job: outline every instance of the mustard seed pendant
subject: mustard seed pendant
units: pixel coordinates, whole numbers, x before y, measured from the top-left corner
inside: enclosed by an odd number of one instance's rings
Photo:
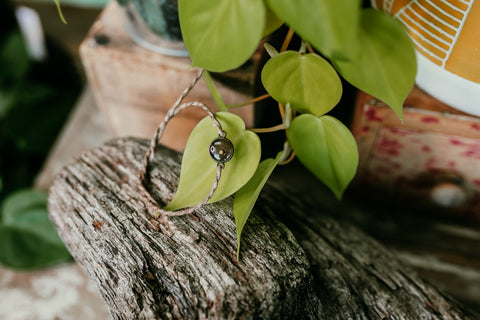
[[[231,141],[224,137],[220,136],[211,142],[209,149],[209,153],[213,160],[220,164],[227,162],[232,159],[234,152],[234,147]]]

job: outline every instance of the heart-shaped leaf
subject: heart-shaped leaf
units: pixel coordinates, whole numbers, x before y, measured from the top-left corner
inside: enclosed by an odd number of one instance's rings
[[[233,208],[236,225],[237,241],[237,259],[239,258],[241,234],[249,216],[257,200],[260,193],[271,174],[281,158],[282,152],[279,152],[275,159],[270,158],[265,160],[260,163],[255,173],[248,183],[236,192],[234,202]]]
[[[326,56],[330,58],[334,57],[346,59],[354,53],[352,42],[356,34],[360,10],[360,0],[284,0],[266,0],[269,6],[279,18],[283,20],[300,35],[303,39],[307,41]]]
[[[216,72],[222,72],[241,66],[254,53],[263,35],[265,23],[265,5],[262,0],[178,0],[178,7],[180,24],[184,41],[194,65]]]
[[[349,82],[358,88],[374,96],[387,104],[402,118],[402,106],[404,101],[414,84],[416,72],[416,59],[413,44],[403,26],[391,17],[384,13],[373,9],[363,9],[361,17],[361,29],[356,41],[363,46],[356,58],[349,61],[333,60],[332,62],[340,74]]]
[[[210,191],[216,175],[217,165],[209,154],[209,147],[212,141],[218,137],[218,132],[210,118],[206,117],[198,123],[192,132],[188,140],[183,157],[179,185],[175,196],[165,209],[170,211],[195,205],[202,201]],[[249,181],[257,169],[260,159],[261,152],[260,141],[257,135],[250,131],[245,130],[245,125],[242,119],[234,114],[226,112],[217,112],[216,116],[234,147],[234,157],[226,163],[217,189],[209,203],[221,200],[234,193]]]
[[[316,117],[307,113],[298,117],[293,120],[290,127],[287,131],[288,138],[293,150],[299,159],[314,175],[328,186],[333,192],[340,199],[344,191],[354,176],[358,165],[358,149],[354,138],[349,130],[338,120],[330,116]]]
[[[320,116],[331,110],[340,100],[342,93],[342,87],[340,79],[338,75],[331,65],[324,59],[316,54],[307,54],[303,55],[293,51],[286,51],[270,59],[263,68],[261,76],[264,87],[273,98],[285,105],[290,102],[291,107],[299,112],[310,113]]]

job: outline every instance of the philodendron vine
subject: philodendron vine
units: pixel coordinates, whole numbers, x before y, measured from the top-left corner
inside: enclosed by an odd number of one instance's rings
[[[291,28],[279,53],[267,43],[265,47],[271,58],[263,67],[261,80],[270,97],[277,101],[283,121],[273,128],[247,130],[242,119],[227,110],[234,107],[226,105],[206,71],[204,76],[220,111],[217,117],[235,148],[234,158],[227,164],[217,190],[210,202],[218,201],[235,193],[233,209],[237,227],[238,255],[242,231],[261,190],[276,166],[288,162],[294,155],[339,198],[355,175],[358,162],[358,150],[352,134],[340,121],[326,114],[337,105],[342,95],[342,86],[338,73],[356,87],[385,102],[402,118],[402,104],[413,85],[416,72],[416,60],[413,46],[402,25],[393,18],[382,12],[371,9],[363,9],[359,0],[178,0],[178,9],[183,39],[194,65],[209,71],[222,72],[236,68],[245,63],[257,49],[263,38],[284,24]],[[209,117],[200,122],[191,134],[186,146],[177,193],[167,209],[174,210],[194,205],[201,202],[209,192],[216,173],[216,164],[208,158],[208,145],[216,134]],[[284,150],[279,150],[277,157],[260,161],[260,142],[256,133],[284,130],[287,137]],[[294,31],[303,41],[297,51],[285,50]]]
[[[251,57],[264,37],[285,23],[291,28],[280,54],[267,43],[266,48],[271,57],[262,69],[261,80],[269,95],[278,102],[283,122],[272,128],[256,130],[246,130],[242,120],[237,116],[227,112],[228,107],[220,97],[207,73],[207,81],[221,112],[217,116],[234,144],[235,154],[232,163],[228,163],[217,194],[210,202],[222,199],[236,192],[233,207],[237,227],[238,255],[242,231],[261,190],[275,167],[294,155],[339,198],[355,175],[358,162],[358,150],[352,134],[340,121],[326,114],[337,105],[342,95],[342,86],[338,73],[353,85],[385,102],[402,118],[402,104],[414,83],[416,63],[413,45],[401,24],[386,14],[372,9],[362,9],[360,0],[178,0],[179,16],[183,38],[194,65],[209,71],[222,72],[239,67]],[[207,117],[193,131],[185,149],[178,191],[168,208],[172,210],[194,205],[202,200],[209,191],[215,174],[215,164],[201,158],[215,132]],[[287,139],[284,150],[280,150],[276,157],[259,162],[261,152],[259,140],[255,132],[285,130]],[[294,31],[303,41],[297,51],[285,50]]]

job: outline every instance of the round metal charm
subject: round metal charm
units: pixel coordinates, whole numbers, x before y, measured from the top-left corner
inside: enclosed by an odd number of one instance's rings
[[[223,137],[219,137],[213,141],[210,145],[209,149],[210,155],[215,162],[222,164],[232,159],[234,152],[234,147],[232,143],[229,139]]]

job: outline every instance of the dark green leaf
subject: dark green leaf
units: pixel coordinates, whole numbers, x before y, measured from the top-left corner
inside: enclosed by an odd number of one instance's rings
[[[408,35],[401,24],[390,16],[382,12],[371,9],[363,9],[361,19],[361,29],[357,41],[362,48],[357,57],[349,61],[333,60],[334,66],[345,79],[358,88],[374,96],[387,104],[402,118],[402,108],[403,102],[414,85],[416,70],[416,59],[413,45]]]
[[[260,193],[271,174],[281,158],[282,152],[279,152],[275,159],[270,158],[261,162],[252,178],[240,189],[236,192],[233,207],[236,224],[237,240],[237,259],[239,258],[241,234],[249,216]]]
[[[23,190],[13,194],[3,201],[1,208],[0,239],[0,262],[5,265],[10,267],[22,269],[31,269],[48,266],[60,262],[71,261],[71,257],[58,236],[53,224],[49,220],[46,206],[47,198],[44,193],[31,190]]]
[[[267,62],[262,71],[262,82],[265,88],[274,99],[285,105],[289,102],[292,108],[300,112],[311,113],[319,116],[324,114],[331,110],[340,100],[342,93],[342,87],[340,79],[338,75],[331,65],[323,58],[315,54],[307,54],[303,55],[297,52],[291,51],[287,51],[273,57]]]
[[[31,270],[51,266],[59,263],[72,261],[70,254],[64,246],[51,243],[38,234],[11,226],[4,226],[0,225],[0,263],[8,267],[16,269]]]
[[[356,35],[360,12],[360,0],[354,0],[266,0],[270,8],[305,40],[312,44],[315,48],[330,58],[335,57],[345,59],[353,55],[355,50],[352,46],[352,42]]]
[[[19,32],[15,31],[10,33],[3,44],[0,48],[0,85],[5,82],[10,85],[24,77],[28,71],[31,64],[31,60],[26,50],[22,36]]]
[[[47,205],[47,195],[41,192],[27,189],[25,190],[18,191],[8,197],[3,201],[1,209],[2,213],[2,219],[1,221],[4,226],[9,226],[14,227],[20,230],[27,230],[42,237],[47,241],[61,246],[63,244],[58,235],[53,225],[48,218]]]
[[[354,176],[358,165],[358,149],[354,138],[349,130],[338,120],[330,116],[324,116],[319,118],[309,114],[305,114],[298,117],[293,120],[290,127],[287,131],[288,138],[293,150],[299,159],[314,175],[328,186],[333,192],[340,199],[344,191]]]
[[[210,71],[221,72],[236,68],[243,64],[256,50],[263,34],[265,23],[265,6],[262,0],[184,0],[178,0],[180,23],[184,41],[194,65],[204,68]]]
[[[183,158],[179,185],[175,196],[171,202],[167,205],[166,210],[174,210],[195,205],[201,202],[210,191],[216,175],[217,165],[211,158],[209,152],[209,147],[212,141],[218,137],[218,133],[210,117],[205,117],[193,130],[187,142]],[[234,147],[234,157],[226,163],[217,189],[209,203],[221,200],[231,195],[248,182],[254,173],[260,161],[260,142],[258,136],[252,132],[245,130],[245,125],[242,119],[234,114],[226,112],[218,112],[216,116]]]
[[[0,90],[0,118],[3,118],[13,105],[14,104],[15,96],[14,92],[11,92],[14,90]]]

